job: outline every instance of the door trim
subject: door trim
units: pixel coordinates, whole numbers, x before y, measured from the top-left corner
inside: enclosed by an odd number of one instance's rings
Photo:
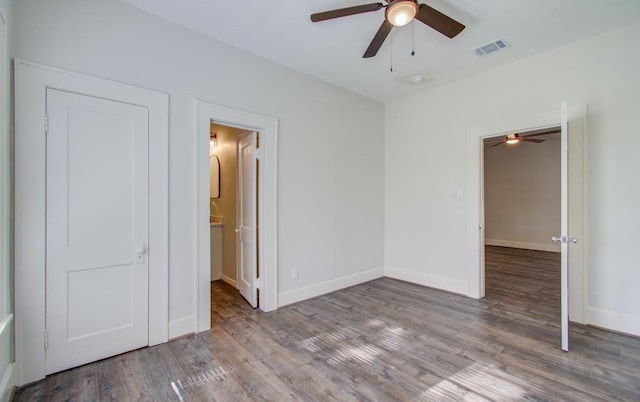
[[[30,62],[15,59],[15,230],[14,234],[15,268],[16,361],[18,365],[18,384],[24,384],[45,378],[45,356],[44,341],[45,319],[45,266],[46,178],[44,120],[47,87],[144,106],[149,109],[149,346],[168,341],[168,95],[163,93]]]
[[[484,241],[483,151],[482,144],[484,139],[513,132],[524,131],[560,126],[560,109],[554,111],[507,120],[469,128],[467,135],[468,169],[467,174],[468,190],[467,209],[468,287],[467,296],[478,299],[485,296],[484,253],[482,246]],[[580,186],[573,191],[581,198],[578,207],[579,211],[570,211],[571,226],[576,226],[576,232],[571,235],[580,238],[579,243],[573,247],[572,258],[575,255],[581,268],[578,272],[569,273],[570,293],[569,306],[572,322],[584,323],[587,292],[587,273],[585,256],[587,239],[585,220],[585,203],[587,190],[585,178],[586,170],[586,126],[587,106],[576,106],[568,109],[569,121],[580,121],[581,141],[577,141],[570,152],[577,152],[581,155],[572,163],[581,165],[574,167],[580,169],[582,175]]]
[[[260,290],[260,310],[271,311],[277,309],[277,164],[278,120],[272,117],[264,116],[201,101],[195,101],[197,128],[194,154],[195,154],[197,178],[195,196],[196,201],[194,223],[196,230],[195,254],[197,262],[196,283],[194,284],[196,292],[197,332],[208,330],[211,325],[210,287],[209,198],[208,146],[211,122],[253,131],[260,133],[260,169],[258,177],[259,187],[258,199],[260,248],[259,246],[260,276],[257,285]]]

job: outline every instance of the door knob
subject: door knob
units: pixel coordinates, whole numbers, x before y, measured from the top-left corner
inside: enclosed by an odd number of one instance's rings
[[[135,251],[136,255],[135,256],[135,261],[139,264],[141,264],[145,262],[145,254],[147,250],[146,244],[144,242],[136,244]]]
[[[145,243],[143,242],[137,246],[135,250],[137,254],[144,254],[147,250]]]
[[[552,238],[552,242],[557,243],[566,244],[570,242],[575,244],[577,243],[577,239],[573,237],[571,238],[569,238],[565,235],[561,236],[558,236],[560,237],[554,236]]]

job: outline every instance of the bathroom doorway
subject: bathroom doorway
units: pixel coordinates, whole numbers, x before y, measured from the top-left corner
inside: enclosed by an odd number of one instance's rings
[[[222,227],[228,226],[233,233],[246,234],[243,229],[231,224],[221,210],[222,206],[218,204],[215,210],[210,195],[210,172],[211,130],[212,124],[234,128],[247,133],[255,133],[256,141],[255,149],[250,152],[255,160],[255,183],[253,187],[256,196],[254,230],[256,249],[254,257],[260,268],[255,275],[256,300],[259,293],[259,308],[264,311],[271,311],[277,309],[277,193],[276,189],[277,169],[277,119],[258,115],[204,102],[197,102],[198,114],[197,147],[196,151],[198,176],[197,185],[198,201],[196,217],[197,239],[196,251],[198,264],[196,285],[197,289],[197,332],[211,328],[211,221],[212,209],[222,217]],[[226,192],[225,181],[225,163],[221,160],[220,171],[220,197],[224,197]],[[226,275],[231,283],[233,270],[223,268],[221,279]],[[224,138],[220,138],[216,135],[216,148],[219,144],[221,152],[226,145]],[[236,266],[238,259],[238,245],[236,236]],[[225,246],[222,256],[228,253]],[[236,286],[238,286],[238,277],[236,272]]]
[[[256,285],[258,274],[258,243],[256,226],[257,210],[257,189],[258,165],[255,153],[259,136],[258,132],[211,122],[210,137],[210,214],[211,236],[211,281],[221,280],[237,289],[252,307],[259,307],[259,297]]]

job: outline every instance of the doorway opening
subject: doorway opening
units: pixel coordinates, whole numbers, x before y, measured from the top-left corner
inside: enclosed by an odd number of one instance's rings
[[[249,221],[243,220],[246,216],[236,204],[236,227],[228,226],[236,239],[235,265],[242,266],[243,261],[253,259],[256,263],[251,265],[257,267],[259,261],[259,276],[255,273],[247,274],[254,277],[254,288],[256,301],[259,293],[259,308],[264,311],[271,311],[277,309],[277,131],[278,127],[276,119],[204,102],[198,102],[198,123],[196,147],[198,180],[197,181],[197,203],[196,224],[198,241],[196,250],[198,265],[196,278],[197,332],[209,329],[211,325],[211,215],[213,204],[210,194],[211,187],[210,178],[211,125],[230,127],[239,130],[238,137],[245,137],[249,135],[255,137],[254,147],[245,148],[245,156],[250,155],[246,160],[254,163],[254,167],[245,170],[253,172],[252,184],[246,186],[244,193],[249,189],[253,191],[254,204],[245,210],[255,212]],[[224,161],[220,168],[220,196],[229,191],[225,186]],[[248,248],[256,251],[252,254],[242,253],[241,243],[245,245],[253,238],[253,245]],[[244,271],[236,272],[235,285],[240,287]],[[232,276],[234,268],[227,268],[227,280],[233,285]],[[222,215],[222,227],[227,226],[229,217]],[[224,139],[216,137],[216,141],[224,140],[220,145],[222,150],[225,145]],[[236,190],[237,199],[243,199],[242,195]],[[236,183],[236,188],[243,187],[240,183]],[[236,151],[236,158],[243,153]],[[221,205],[215,206],[219,212]]]
[[[562,349],[567,350],[569,312],[571,321],[581,324],[585,323],[585,304],[587,284],[587,277],[584,266],[585,257],[585,208],[584,203],[586,188],[585,184],[586,128],[587,106],[578,106],[567,109],[563,106],[560,110],[507,120],[470,128],[468,132],[468,228],[468,296],[474,298],[483,298],[485,294],[485,247],[484,172],[483,149],[484,139],[500,135],[507,136],[512,133],[526,132],[549,129],[560,125],[567,134],[561,141],[563,151],[569,155],[562,158],[562,216],[562,235],[557,238],[561,243],[561,265],[561,303]],[[578,239],[575,245],[572,236]],[[570,232],[569,237],[563,232]],[[568,248],[568,242],[572,243]]]
[[[258,149],[259,133],[241,128],[224,125],[211,122],[210,137],[210,188],[211,260],[211,281],[221,280],[238,290],[252,307],[259,307],[258,289],[256,283],[259,276],[259,262],[256,257],[259,253],[259,246],[256,228],[257,215],[258,163],[254,150]]]
[[[551,238],[561,232],[560,127],[552,127],[548,129],[507,134],[483,139],[483,163],[482,178],[484,199],[482,203],[484,219],[485,287],[486,301],[503,310],[503,316],[508,317],[513,331],[527,331],[543,339],[555,339],[560,323],[560,246],[552,242]]]

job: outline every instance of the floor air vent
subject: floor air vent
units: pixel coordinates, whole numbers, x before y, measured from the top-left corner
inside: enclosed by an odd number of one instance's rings
[[[501,50],[511,46],[505,40],[501,38],[491,42],[487,43],[471,50],[478,56],[483,56]]]

